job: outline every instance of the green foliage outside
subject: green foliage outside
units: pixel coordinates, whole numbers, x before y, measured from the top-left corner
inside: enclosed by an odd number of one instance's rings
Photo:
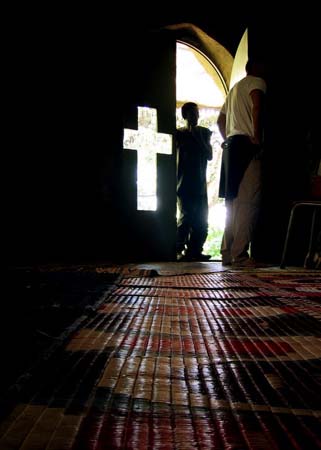
[[[208,232],[208,236],[204,246],[204,253],[209,254],[211,255],[213,259],[221,259],[220,249],[222,237],[222,230],[213,226],[210,225],[209,228]]]

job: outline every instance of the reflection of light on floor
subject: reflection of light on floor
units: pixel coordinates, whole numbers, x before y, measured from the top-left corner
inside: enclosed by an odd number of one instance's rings
[[[217,229],[224,230],[226,212],[225,205],[220,203],[216,203],[211,209],[210,207],[209,216],[209,225],[212,226]]]

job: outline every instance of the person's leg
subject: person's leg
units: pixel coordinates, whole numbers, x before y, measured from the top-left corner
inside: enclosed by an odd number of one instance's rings
[[[258,159],[253,159],[249,165],[240,184],[238,194],[233,204],[234,212],[233,237],[234,238],[231,251],[233,262],[241,261],[249,258],[249,253],[250,243],[252,239],[254,229],[257,221],[261,198],[261,161]]]
[[[206,240],[208,233],[208,200],[206,195],[200,197],[196,197],[193,201],[193,213],[191,219],[191,226],[190,239],[188,247],[188,253],[192,255],[201,255],[203,250],[203,246]]]
[[[231,248],[233,241],[233,200],[226,200],[225,203],[226,212],[225,223],[224,231],[222,239],[220,252],[222,256],[222,264],[225,265],[231,264],[232,260],[231,252]]]
[[[188,207],[189,203],[187,199],[183,197],[177,197],[178,211],[177,231],[176,238],[176,253],[179,254],[183,252],[186,248],[188,240],[190,228],[189,217],[189,209]]]

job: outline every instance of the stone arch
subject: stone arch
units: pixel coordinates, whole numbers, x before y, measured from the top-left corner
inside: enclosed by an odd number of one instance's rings
[[[164,27],[163,29],[173,33],[177,41],[181,41],[194,47],[207,57],[214,66],[216,68],[218,80],[218,85],[223,84],[225,93],[228,91],[233,64],[233,57],[226,48],[199,28],[191,23],[181,23],[179,24],[169,25]]]

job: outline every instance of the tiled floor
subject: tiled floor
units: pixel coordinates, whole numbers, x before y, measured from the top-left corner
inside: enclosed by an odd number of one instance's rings
[[[253,270],[228,270],[215,263],[183,263],[85,267],[74,270],[84,274],[92,271],[97,275],[116,274],[112,286],[102,286],[90,310],[75,321],[61,340],[21,382],[18,389],[8,391],[0,429],[0,449],[42,450],[119,449],[148,450],[277,449],[321,449],[321,272],[298,269],[286,270],[270,267]]]

